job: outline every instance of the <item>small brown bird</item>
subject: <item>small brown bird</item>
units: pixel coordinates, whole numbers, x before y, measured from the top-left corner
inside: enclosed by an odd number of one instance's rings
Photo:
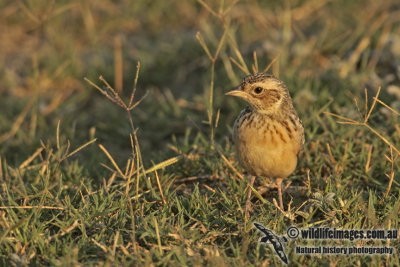
[[[233,132],[233,138],[236,146],[237,156],[241,165],[252,177],[250,184],[252,186],[254,182],[254,176],[260,176],[275,179],[278,190],[280,208],[284,210],[282,198],[282,180],[288,177],[296,168],[298,156],[304,145],[304,131],[302,123],[294,109],[288,89],[282,81],[271,75],[264,73],[258,73],[245,77],[239,86],[225,94],[242,98],[250,105],[242,111],[235,121]],[[250,203],[251,191],[249,188],[248,203]]]

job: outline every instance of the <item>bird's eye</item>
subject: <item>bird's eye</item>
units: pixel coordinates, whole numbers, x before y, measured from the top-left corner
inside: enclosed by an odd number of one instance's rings
[[[254,90],[255,95],[256,94],[260,94],[263,90],[264,89],[260,87],[256,87]]]

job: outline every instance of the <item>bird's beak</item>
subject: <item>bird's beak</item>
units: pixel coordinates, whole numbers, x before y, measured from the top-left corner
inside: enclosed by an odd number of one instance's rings
[[[235,88],[227,92],[225,95],[240,97],[240,98],[245,99],[247,98],[247,93],[240,89],[240,87],[235,87]]]

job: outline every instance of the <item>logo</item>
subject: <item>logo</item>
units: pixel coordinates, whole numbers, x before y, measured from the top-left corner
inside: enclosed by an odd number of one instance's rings
[[[279,236],[275,235],[272,231],[266,228],[261,224],[255,222],[254,225],[260,232],[264,234],[264,236],[260,239],[260,243],[268,244],[269,243],[273,245],[276,254],[277,254],[283,263],[288,264],[288,259],[286,254],[284,248],[283,244],[288,242],[288,239],[284,236]]]
[[[290,226],[286,232],[286,236],[279,236],[269,229],[265,228],[262,224],[255,222],[253,226],[264,235],[259,239],[259,243],[270,244],[273,246],[275,253],[283,263],[288,264],[288,258],[285,251],[284,245],[288,242],[288,238],[295,240],[299,239],[308,240],[328,240],[346,240],[352,242],[359,240],[386,240],[389,242],[399,238],[399,233],[398,229],[391,229],[387,230],[383,229],[343,229],[324,227],[311,227],[304,229],[300,229],[295,226]],[[360,246],[353,244],[350,246],[340,246],[342,245],[329,246],[326,241],[323,245],[317,245],[311,246],[309,241],[306,246],[301,244],[296,244],[294,253],[300,255],[309,255],[313,256],[318,255],[386,255],[392,255],[396,252],[395,248],[388,246]]]

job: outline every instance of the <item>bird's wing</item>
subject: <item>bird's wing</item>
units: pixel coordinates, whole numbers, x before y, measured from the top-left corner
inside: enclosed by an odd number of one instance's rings
[[[266,233],[266,231],[269,230],[265,228],[262,224],[258,223],[255,222],[254,225],[257,229],[264,233]]]
[[[281,259],[281,260],[287,264],[288,264],[288,262],[286,254],[282,245],[279,240],[275,239],[270,242],[272,243],[276,253]]]

